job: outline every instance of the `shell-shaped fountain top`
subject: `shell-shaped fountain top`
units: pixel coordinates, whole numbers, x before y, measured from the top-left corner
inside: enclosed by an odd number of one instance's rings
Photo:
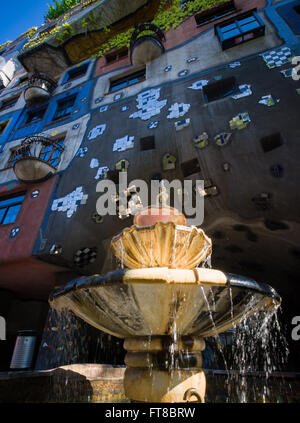
[[[111,249],[113,254],[121,261],[123,265],[131,269],[160,267],[192,269],[196,267],[211,255],[212,247],[212,241],[205,235],[204,231],[193,226],[189,227],[177,223],[185,223],[185,217],[174,209],[169,207],[165,208],[165,212],[159,208],[148,209],[135,217],[134,225],[129,228],[124,229],[122,233],[114,237],[111,242]],[[149,226],[143,226],[146,222]]]

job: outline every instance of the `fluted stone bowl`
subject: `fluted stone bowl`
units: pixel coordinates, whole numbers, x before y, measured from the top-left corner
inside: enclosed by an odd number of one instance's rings
[[[134,225],[129,228],[124,229],[121,234],[114,237],[111,242],[111,248],[112,252],[121,262],[126,267],[131,269],[159,267],[166,267],[175,269],[192,269],[196,267],[211,255],[212,247],[212,242],[205,234],[203,230],[193,227],[177,225],[173,222],[157,222],[156,225],[143,227]]]
[[[126,338],[142,336],[167,336],[175,334],[179,336],[192,335],[207,337],[223,332],[237,325],[241,320],[254,314],[259,310],[265,310],[279,305],[281,300],[277,293],[269,286],[244,277],[224,273],[216,270],[199,268],[191,270],[159,268],[124,270],[112,272],[104,276],[95,276],[77,279],[54,291],[49,300],[51,307],[60,310],[69,310],[93,326],[101,330],[120,338]]]

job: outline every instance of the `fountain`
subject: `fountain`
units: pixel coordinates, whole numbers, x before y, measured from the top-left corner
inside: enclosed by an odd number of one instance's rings
[[[137,402],[205,402],[206,382],[205,375],[202,369],[202,352],[205,348],[205,338],[221,333],[235,326],[244,319],[260,310],[267,310],[280,304],[281,299],[271,287],[248,278],[202,267],[209,259],[212,249],[212,242],[200,228],[185,226],[185,217],[176,210],[166,205],[166,199],[162,188],[159,205],[141,210],[134,218],[134,225],[112,239],[111,244],[112,253],[120,260],[124,268],[109,273],[103,276],[96,275],[86,278],[79,278],[54,291],[49,300],[51,307],[60,310],[69,310],[93,326],[114,336],[125,339],[124,348],[128,351],[125,360],[126,368],[124,383],[126,397]]]

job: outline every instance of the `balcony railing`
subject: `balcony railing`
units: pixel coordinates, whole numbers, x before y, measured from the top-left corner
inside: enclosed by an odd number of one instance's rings
[[[42,73],[34,73],[29,80],[28,85],[24,93],[24,97],[27,105],[31,107],[32,106],[46,102],[50,98],[57,86],[57,82],[46,74]]]
[[[130,51],[131,63],[135,66],[139,65],[143,65],[155,59],[163,54],[165,50],[163,43],[165,40],[165,36],[163,31],[156,25],[150,22],[146,22],[141,24],[136,28],[132,34],[130,42]]]
[[[19,147],[14,151],[10,160],[12,166],[17,177],[20,181],[28,183],[33,182],[40,182],[45,180],[52,176],[55,173],[61,159],[61,156],[64,150],[64,141],[41,135],[34,135],[25,138]]]

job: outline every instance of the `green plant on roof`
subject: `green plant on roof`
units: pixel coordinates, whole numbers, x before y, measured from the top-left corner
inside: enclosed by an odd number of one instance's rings
[[[53,0],[54,5],[49,5],[48,3],[48,9],[44,16],[45,20],[48,19],[52,20],[57,18],[66,12],[71,8],[79,4],[81,0]]]

